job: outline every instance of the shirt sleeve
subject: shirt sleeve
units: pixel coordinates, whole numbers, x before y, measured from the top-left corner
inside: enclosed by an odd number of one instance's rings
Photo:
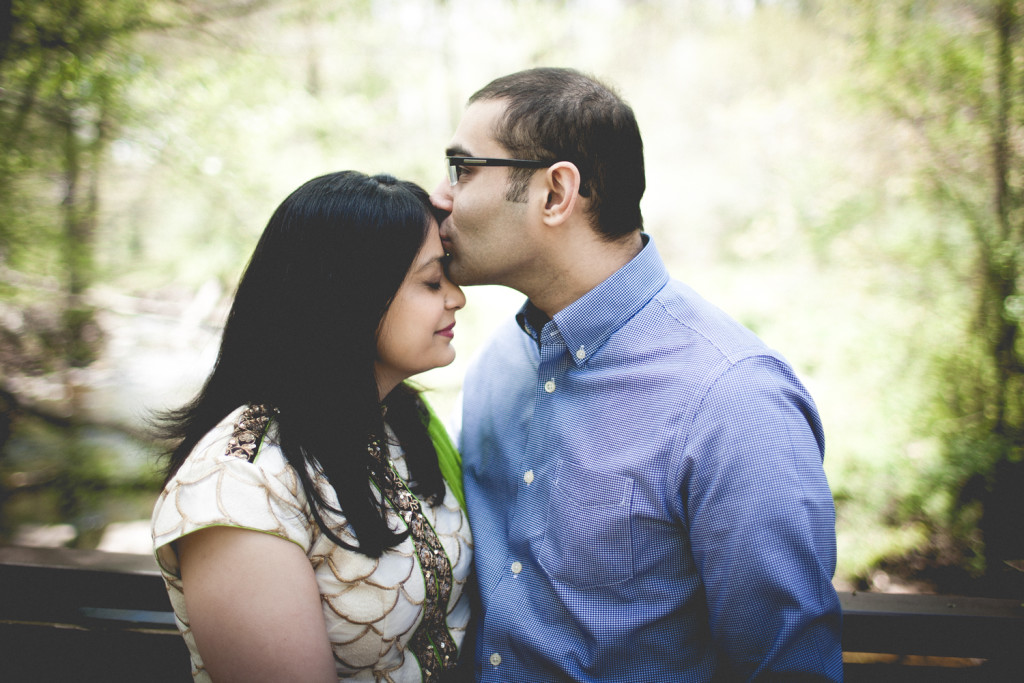
[[[178,563],[173,542],[194,531],[213,526],[225,526],[259,531],[282,537],[299,545],[308,555],[313,544],[316,527],[309,517],[305,497],[298,477],[276,445],[264,445],[254,463],[225,453],[228,435],[200,445],[190,456],[161,493],[155,506],[152,521],[154,547],[158,561],[169,575],[178,576]]]
[[[730,675],[745,680],[764,674],[801,674],[839,680],[842,676],[840,603],[831,582],[836,559],[834,506],[822,465],[823,439],[814,402],[786,364],[771,356],[756,356],[735,363],[722,374],[707,393],[684,447],[681,488],[683,513],[690,530],[693,556],[705,587],[712,638]]]

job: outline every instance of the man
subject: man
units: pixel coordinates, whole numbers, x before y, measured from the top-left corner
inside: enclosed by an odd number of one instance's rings
[[[535,69],[497,79],[472,97],[448,149],[449,175],[431,196],[436,206],[451,213],[440,229],[452,279],[460,285],[491,283],[513,287],[529,297],[521,312],[487,343],[465,378],[461,440],[466,496],[474,536],[480,600],[475,648],[476,677],[484,681],[592,681],[839,680],[842,676],[839,603],[831,582],[835,564],[834,507],[822,467],[823,435],[814,403],[787,363],[751,333],[678,281],[671,280],[651,238],[643,233],[639,203],[645,188],[642,142],[632,109],[603,85],[570,69]]]

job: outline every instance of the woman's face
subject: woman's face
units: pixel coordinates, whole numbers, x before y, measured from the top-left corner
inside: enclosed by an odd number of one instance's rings
[[[415,374],[451,363],[456,355],[451,345],[454,335],[455,311],[464,306],[466,299],[461,290],[447,279],[443,267],[444,251],[441,244],[437,222],[432,221],[427,236],[384,318],[378,336],[375,372],[381,399],[399,383]]]

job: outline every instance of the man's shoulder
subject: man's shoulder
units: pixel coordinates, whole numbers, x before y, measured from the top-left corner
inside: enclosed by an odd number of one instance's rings
[[[770,354],[774,353],[759,336],[729,313],[707,299],[681,280],[671,279],[652,299],[644,309],[645,318],[635,321],[642,326],[651,326],[647,333],[653,343],[668,346],[678,346],[689,353],[702,346],[715,350],[728,358],[736,359],[753,354]]]

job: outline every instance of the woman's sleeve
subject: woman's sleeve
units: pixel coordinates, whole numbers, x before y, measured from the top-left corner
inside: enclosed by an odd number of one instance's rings
[[[281,537],[299,545],[307,555],[312,547],[316,527],[309,516],[303,490],[295,472],[284,458],[277,446],[264,445],[254,462],[226,454],[227,437],[213,441],[192,455],[163,490],[155,506],[152,521],[154,548],[159,563],[171,576],[179,576],[178,563],[173,542],[197,530],[217,526],[233,527],[258,531]]]

